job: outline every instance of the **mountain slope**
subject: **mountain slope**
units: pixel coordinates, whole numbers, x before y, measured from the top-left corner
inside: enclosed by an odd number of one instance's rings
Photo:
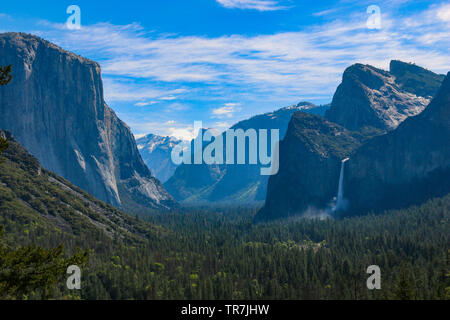
[[[0,88],[0,128],[10,130],[23,146],[39,159],[43,166],[65,178],[100,199],[130,212],[140,212],[157,209],[167,209],[176,204],[157,179],[153,178],[141,158],[130,130],[104,102],[100,66],[94,62],[66,51],[38,37],[20,33],[6,33],[0,35],[0,65],[12,64],[14,79],[8,86]]]
[[[416,115],[423,111],[442,82],[444,76],[433,73],[417,66],[397,61],[391,61],[390,72],[378,69],[369,65],[356,64],[348,68],[344,73],[342,82],[337,89],[330,108],[325,116],[328,120],[341,125],[350,130],[360,130],[366,127],[372,127],[387,131],[393,130],[408,117]]]
[[[447,75],[434,99],[423,112],[404,121],[396,129],[382,135],[376,130],[349,131],[331,122],[299,113],[294,115],[285,138],[280,145],[280,169],[278,174],[270,178],[265,207],[258,213],[257,220],[270,220],[308,212],[320,211],[330,207],[330,202],[337,194],[341,163],[344,158],[350,158],[345,165],[343,185],[345,199],[349,201],[349,214],[360,214],[368,212],[402,207],[423,202],[430,198],[444,196],[450,192],[450,102],[450,81]]]
[[[224,203],[243,204],[264,201],[266,195],[268,176],[262,176],[260,172],[261,165],[250,165],[252,164],[238,165],[235,160],[235,165],[229,165],[183,164],[179,166],[172,177],[165,185],[168,191],[178,200],[188,204],[201,203]],[[231,127],[232,130],[241,129],[245,131],[249,129],[280,129],[280,139],[285,135],[289,121],[294,113],[300,110],[311,113],[323,114],[328,106],[316,106],[307,102],[301,102],[299,104],[277,110],[277,111],[255,116],[251,118],[240,122]],[[224,150],[226,147],[226,141],[224,132]],[[246,154],[248,154],[248,143],[246,146]],[[204,149],[209,144],[204,143]]]
[[[0,176],[17,176],[0,180],[0,224],[6,227],[5,237],[0,241],[13,248],[30,245],[53,248],[63,243],[67,253],[78,246],[89,250],[89,263],[82,268],[82,286],[80,291],[69,291],[66,286],[66,273],[52,295],[53,299],[112,300],[147,300],[256,299],[391,299],[402,265],[414,260],[414,268],[410,268],[412,277],[418,279],[415,297],[422,299],[446,298],[448,263],[446,256],[448,249],[448,224],[450,217],[450,195],[440,199],[434,199],[421,206],[397,211],[390,211],[381,217],[369,216],[323,222],[304,219],[285,223],[251,225],[252,210],[235,210],[202,212],[197,210],[188,215],[173,214],[153,216],[151,220],[164,224],[165,228],[158,228],[130,217],[103,203],[93,200],[99,207],[106,208],[104,217],[111,220],[114,240],[74,210],[82,207],[71,194],[48,180],[51,174],[45,170],[39,171],[31,159],[27,160],[20,154],[12,153],[0,166]],[[368,290],[363,286],[357,286],[355,291],[346,289],[354,285],[355,276],[347,269],[362,270],[367,267],[366,261],[376,261],[384,272],[383,285],[386,291]],[[121,226],[130,231],[139,226],[149,241],[128,238],[125,232],[122,241],[114,223],[115,214],[127,222]],[[47,212],[53,205],[57,208],[55,218],[76,227],[72,231],[57,226]],[[37,211],[28,207],[38,205],[26,197],[27,193],[32,198],[35,194],[46,209]],[[88,197],[85,193],[65,182],[68,187]],[[28,300],[41,298],[29,293]],[[324,280],[331,285],[332,290],[324,286]],[[235,214],[239,219],[232,218],[226,213]],[[255,290],[247,289],[256,284]],[[10,195],[12,199],[2,200]],[[422,277],[428,280],[422,283]]]
[[[74,186],[69,182],[42,167],[37,159],[28,153],[13,137],[10,132],[0,130],[0,136],[6,137],[9,143],[9,147],[0,157],[0,225],[7,225],[7,231],[14,232],[19,232],[25,228],[26,232],[31,232],[35,229],[42,229],[71,236],[79,236],[116,239],[143,242],[147,237],[151,237],[163,230],[146,223],[141,222],[96,199],[82,190]]]
[[[270,220],[302,214],[309,208],[316,209],[322,209],[329,205],[337,193],[341,160],[349,156],[365,139],[361,134],[349,131],[338,125],[328,121],[323,117],[311,115],[301,112],[297,112],[293,116],[284,140],[280,144],[280,168],[278,174],[270,177],[265,206],[258,214],[255,220]]]
[[[174,173],[177,167],[171,159],[171,153],[174,147],[182,141],[174,137],[166,137],[150,134],[136,140],[137,145],[144,162],[151,171],[153,175],[163,183],[165,183]]]
[[[402,89],[413,94],[427,98],[431,98],[435,96],[441,85],[446,75],[440,75],[420,67],[414,64],[406,63],[396,60],[392,60],[390,64],[390,73],[395,77],[395,81],[400,87]]]
[[[435,97],[428,107],[420,114],[405,121],[395,130],[386,135],[375,138],[359,149],[348,163],[348,174],[345,180],[348,191],[347,197],[350,201],[350,208],[353,213],[359,213],[371,210],[381,210],[386,208],[403,207],[408,205],[422,202],[431,197],[440,196],[450,193],[450,72]]]

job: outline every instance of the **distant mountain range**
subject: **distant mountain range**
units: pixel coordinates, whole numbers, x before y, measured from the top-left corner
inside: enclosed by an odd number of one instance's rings
[[[14,78],[9,85],[0,88],[0,128],[9,130],[23,146],[39,160],[44,167],[60,175],[99,199],[130,212],[145,212],[171,208],[177,204],[157,179],[153,177],[141,158],[131,131],[106,104],[103,97],[103,87],[100,67],[97,63],[64,50],[49,42],[35,36],[19,33],[0,33],[0,65],[12,65]]]
[[[220,203],[237,205],[243,204],[255,203],[264,201],[266,195],[268,176],[261,176],[260,171],[261,166],[248,164],[242,165],[235,164],[231,165],[208,165],[204,164],[183,164],[178,167],[173,175],[164,185],[168,191],[173,195],[175,199],[186,204],[215,204]],[[280,129],[280,137],[284,137],[289,122],[293,114],[301,110],[313,114],[324,114],[329,106],[317,106],[308,102],[302,102],[296,105],[283,108],[276,111],[255,116],[247,120],[242,121],[232,126],[231,129],[243,129],[244,131],[248,129]],[[248,143],[245,150],[248,155]],[[202,148],[206,148],[208,144],[206,143]]]
[[[38,37],[20,33],[0,33],[0,65],[12,65],[14,78],[11,83],[0,88],[0,127],[14,144],[8,159],[12,169],[16,165],[27,172],[18,176],[30,175],[29,168],[43,174],[51,184],[41,182],[39,188],[51,188],[55,184],[97,209],[99,202],[83,191],[118,208],[131,213],[148,213],[177,208],[177,200],[186,205],[243,205],[265,203],[256,220],[269,220],[301,214],[311,209],[318,211],[329,210],[336,198],[338,185],[343,185],[349,207],[346,213],[331,210],[331,214],[359,214],[415,204],[436,196],[442,196],[450,192],[450,157],[448,145],[450,134],[450,87],[449,76],[439,75],[416,65],[393,60],[388,71],[357,63],[347,69],[330,105],[319,106],[306,102],[253,117],[235,124],[231,129],[280,129],[280,168],[278,174],[269,177],[261,175],[259,164],[231,165],[182,164],[177,166],[172,162],[171,151],[181,140],[150,134],[136,141],[127,125],[104,102],[100,67],[97,63],[66,51]],[[2,187],[10,190],[11,196],[34,210],[42,210],[51,215],[59,206],[43,204],[37,209],[33,207],[31,186],[24,194],[12,187],[10,177],[3,175]],[[107,220],[110,214],[106,212],[101,220],[115,229]],[[24,167],[17,154],[26,158]],[[342,159],[350,158],[343,166]],[[203,151],[209,144],[203,143]],[[25,149],[38,160],[27,154]]]
[[[348,68],[344,73],[342,83],[337,89],[331,105],[318,107],[308,103],[303,103],[249,119],[235,125],[231,129],[244,129],[279,128],[282,139],[291,120],[288,133],[280,146],[280,172],[272,177],[260,176],[258,165],[181,165],[165,184],[166,189],[178,200],[186,204],[212,204],[216,203],[243,204],[262,202],[266,199],[265,207],[258,216],[268,218],[273,218],[298,214],[310,208],[329,208],[336,197],[342,159],[352,156],[355,151],[373,138],[394,130],[405,120],[422,112],[436,93],[445,77],[415,65],[394,60],[390,64],[389,72],[368,65],[356,64]]]
[[[136,140],[137,146],[145,163],[151,171],[153,175],[163,183],[165,183],[174,173],[178,166],[173,163],[171,156],[172,151],[175,146],[183,141],[173,137],[164,137],[152,134],[149,134]]]
[[[256,220],[270,220],[308,213],[333,213],[330,209],[337,194],[343,158],[350,158],[344,165],[343,177],[344,195],[348,202],[348,212],[335,212],[335,214],[362,214],[372,211],[402,207],[422,202],[430,198],[444,195],[450,192],[450,150],[449,146],[450,128],[450,78],[433,73],[417,66],[393,60],[390,73],[369,66],[355,65],[346,70],[343,80],[334,97],[332,105],[325,118],[296,113],[291,120],[286,136],[280,145],[280,169],[278,174],[270,178],[265,206],[257,215]],[[425,108],[424,104],[432,99],[430,94],[437,94],[431,103]]]

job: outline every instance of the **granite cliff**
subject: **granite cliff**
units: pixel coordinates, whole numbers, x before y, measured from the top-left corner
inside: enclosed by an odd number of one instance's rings
[[[367,127],[371,127],[386,131],[393,130],[408,117],[417,115],[425,109],[440,86],[444,78],[443,74],[439,75],[415,65],[393,60],[390,65],[390,71],[381,70],[369,65],[356,64],[346,69],[344,73],[342,82],[338,87],[332,101],[330,109],[326,112],[326,118],[350,130],[361,130]]]
[[[337,193],[341,160],[349,156],[366,138],[360,134],[348,130],[319,116],[310,115],[302,112],[297,112],[293,116],[284,140],[280,144],[280,166],[279,173],[269,178],[267,196],[265,206],[258,214],[256,220],[270,220],[304,214],[308,209],[315,210],[321,210],[330,205]]]
[[[99,199],[131,212],[141,212],[151,209],[168,209],[175,205],[175,201],[166,191],[159,181],[153,177],[140,156],[133,136],[128,126],[118,118],[114,112],[104,101],[100,64],[62,49],[51,43],[33,35],[18,33],[0,33],[0,65],[12,65],[14,77],[10,84],[0,89],[0,128],[10,130],[19,142],[41,162],[42,166],[58,174]]]
[[[268,176],[262,176],[260,172],[261,164],[237,164],[235,160],[235,164],[211,165],[202,164],[192,165],[181,164],[176,170],[174,175],[165,183],[165,187],[177,200],[189,204],[209,204],[213,203],[238,204],[252,204],[264,201],[267,191]],[[282,108],[273,112],[257,115],[251,118],[237,123],[230,128],[234,130],[241,129],[245,131],[249,129],[279,129],[280,140],[284,137],[290,120],[293,114],[300,110],[312,114],[324,114],[328,106],[319,106],[306,102],[301,102],[296,105]],[[249,153],[249,148],[247,143],[245,149],[247,156]],[[206,142],[203,147],[206,148],[208,144]],[[224,143],[224,150],[226,147],[226,143]],[[267,148],[270,150],[270,143]]]
[[[385,135],[374,138],[356,151],[348,163],[347,168],[347,175],[345,181],[351,213],[362,213],[373,210],[378,211],[390,208],[397,208],[420,203],[430,198],[447,195],[450,191],[450,72],[435,97],[430,104],[421,114],[407,119],[395,130]]]
[[[298,113],[293,116],[284,140],[280,144],[280,169],[277,175],[270,177],[265,207],[258,213],[257,220],[271,220],[310,212],[340,214],[363,214],[368,212],[401,207],[425,201],[429,198],[443,196],[450,192],[450,151],[449,144],[450,130],[450,83],[448,75],[443,82],[442,77],[417,66],[393,60],[390,72],[363,65],[355,65],[347,69],[343,82],[337,90],[330,109],[325,118]],[[343,181],[345,201],[349,204],[347,212],[335,212],[331,208],[338,191],[341,161],[350,158],[345,164],[345,173]],[[429,106],[424,105],[432,100]]]

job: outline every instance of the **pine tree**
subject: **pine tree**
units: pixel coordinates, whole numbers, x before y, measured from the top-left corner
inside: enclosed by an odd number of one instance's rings
[[[4,67],[0,66],[0,84],[1,86],[6,85],[11,81],[12,77],[10,74],[12,70],[12,66],[11,65]],[[6,138],[1,136],[0,137],[0,154],[5,151],[8,147],[8,142]]]
[[[410,280],[410,270],[405,266],[403,266],[400,271],[400,272],[397,283],[394,289],[394,298],[398,300],[413,300],[415,296],[414,288]]]
[[[0,298],[13,299],[23,299],[33,292],[39,292],[42,298],[46,299],[52,296],[52,291],[65,274],[69,265],[84,265],[87,261],[87,251],[83,252],[79,250],[71,257],[67,258],[64,257],[64,247],[61,245],[53,249],[48,250],[41,247],[32,246],[22,247],[12,250],[1,240],[4,232],[0,225]]]
[[[37,292],[44,298],[48,298],[52,296],[52,292],[65,273],[69,265],[83,265],[87,262],[88,256],[88,251],[77,250],[75,254],[68,258],[64,258],[64,246],[62,245],[50,250],[35,246],[21,247],[13,250],[2,240],[4,232],[4,228],[0,224],[0,298],[15,299],[22,299],[27,297],[30,293]],[[0,66],[0,85],[6,85],[11,81],[12,77],[10,73],[12,69],[11,65],[4,67]],[[0,136],[0,154],[4,152],[9,146],[8,140],[4,136]]]
[[[9,146],[9,144],[6,138],[0,135],[0,156]]]
[[[12,66],[10,65],[8,66],[0,66],[0,85],[7,85],[12,79],[12,75],[10,74],[12,70]]]

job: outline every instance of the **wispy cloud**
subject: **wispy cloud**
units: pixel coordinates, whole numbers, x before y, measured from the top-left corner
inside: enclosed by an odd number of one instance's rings
[[[337,12],[343,9],[341,7],[337,7],[335,8],[329,9],[313,13],[312,15],[317,17],[326,16]]]
[[[141,102],[135,103],[135,106],[139,107],[143,107],[152,105],[158,103],[155,101],[151,101],[149,102]]]
[[[215,0],[220,4],[226,8],[233,9],[251,9],[261,11],[269,11],[282,10],[287,8],[284,6],[280,5],[280,1],[272,0]]]
[[[215,122],[214,125],[214,127],[220,130],[225,130],[231,127],[231,124],[227,122]]]
[[[167,101],[172,101],[178,99],[174,96],[167,96],[165,97],[161,97],[160,100]]]
[[[302,100],[330,100],[346,67],[357,62],[370,64],[387,69],[390,59],[398,59],[422,65],[436,72],[445,73],[450,70],[449,48],[450,38],[450,4],[430,5],[427,10],[401,17],[390,13],[388,9],[391,2],[382,5],[382,30],[367,30],[366,25],[367,14],[365,10],[354,12],[335,10],[317,13],[329,22],[319,25],[314,25],[294,31],[255,35],[233,34],[214,37],[166,35],[146,31],[140,24],[116,25],[105,23],[83,26],[82,30],[68,31],[64,25],[41,21],[37,24],[31,24],[28,31],[39,35],[67,49],[100,62],[103,71],[105,95],[108,102],[124,102],[143,107],[158,102],[154,107],[160,107],[172,118],[193,107],[199,101],[205,104],[202,117],[230,122],[243,115],[231,101],[240,101],[245,108],[246,113],[255,113],[263,110],[249,110],[247,104],[270,103],[273,107]],[[130,116],[126,120],[134,130],[139,132],[164,131],[164,135],[174,131],[187,133],[188,121],[168,125],[166,119],[154,122],[143,119],[134,119]],[[259,3],[260,9],[280,6],[280,1],[241,1],[221,0],[222,4],[235,7]],[[153,108],[134,108],[148,110]]]
[[[148,133],[156,134],[162,136],[172,136],[182,140],[189,141],[194,138],[195,138],[193,124],[178,122],[174,120],[170,120],[165,122],[153,121],[138,121],[130,120],[126,123],[133,128],[136,138],[141,137]]]
[[[446,22],[450,22],[450,4],[447,4],[437,9],[437,17],[441,20]]]
[[[104,85],[105,95],[108,102],[115,101],[137,101],[136,105],[139,103],[147,103],[147,105],[154,104],[158,101],[167,101],[176,99],[176,95],[186,94],[188,90],[184,88],[178,88],[172,89],[168,87],[159,87],[156,85],[150,86],[145,83],[140,83],[129,78],[119,78],[112,74],[106,74],[104,81]]]
[[[240,103],[236,103],[232,102],[234,103],[225,103],[224,106],[227,107],[233,107],[231,108],[237,107],[241,105]]]
[[[140,87],[131,81],[118,81],[110,78],[137,79],[188,87],[189,83],[196,84],[202,83],[221,87],[234,86],[264,99],[269,95],[275,100],[282,98],[309,95],[332,95],[345,68],[355,62],[374,64],[379,67],[386,67],[390,59],[401,59],[414,62],[441,73],[449,70],[448,48],[449,38],[447,15],[448,9],[444,6],[433,8],[426,12],[405,18],[391,19],[388,14],[383,14],[383,28],[378,31],[366,29],[364,14],[347,17],[347,21],[337,20],[296,32],[286,32],[256,36],[230,35],[212,38],[199,36],[172,36],[168,37],[145,33],[139,25],[117,26],[105,23],[85,27],[79,31],[73,32],[52,28],[42,33],[63,47],[94,56],[100,60],[107,83],[106,90],[108,99],[117,100],[173,99],[176,95],[168,85],[161,90],[151,86]],[[434,43],[433,50],[426,46]]]
[[[212,114],[214,118],[223,118],[227,117],[228,118],[232,117],[235,112],[240,110],[239,109],[238,106],[240,104],[232,103],[228,103],[223,106],[212,110]]]

